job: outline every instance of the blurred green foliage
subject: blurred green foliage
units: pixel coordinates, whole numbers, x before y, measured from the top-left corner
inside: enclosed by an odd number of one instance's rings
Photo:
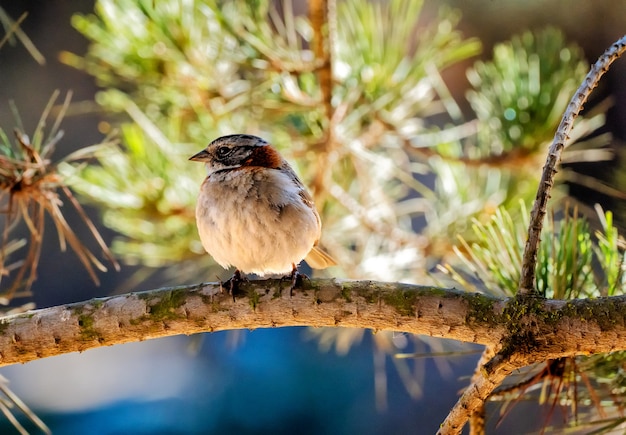
[[[461,126],[449,128],[454,134],[446,134],[445,130],[436,136],[439,140],[432,146],[436,153],[430,156],[429,163],[437,176],[435,190],[438,199],[426,215],[429,224],[426,229],[429,238],[453,240],[459,235],[471,242],[477,234],[469,230],[472,219],[486,224],[498,207],[502,207],[518,219],[518,204],[520,200],[528,204],[534,199],[538,177],[545,158],[544,153],[552,139],[571,96],[586,74],[587,64],[579,47],[566,43],[563,33],[559,30],[549,27],[535,32],[527,31],[495,46],[490,60],[476,62],[466,73],[472,88],[465,94],[477,118],[464,125],[472,133],[458,139],[454,135]],[[578,158],[575,142],[590,135],[604,124],[605,114],[600,110],[594,115],[578,118],[563,158],[569,162]],[[608,158],[596,148],[606,146],[606,140],[599,135],[598,140],[588,141],[577,148],[588,148],[580,154],[588,161]],[[553,204],[558,208],[559,200],[568,195],[561,184],[552,192]],[[607,187],[569,173],[572,181],[593,184],[592,189]]]
[[[194,230],[194,199],[203,171],[185,158],[219,135],[244,131],[266,137],[283,152],[312,190],[324,221],[324,243],[341,265],[341,274],[351,277],[424,282],[428,268],[440,261],[454,261],[453,246],[457,237],[480,243],[485,234],[471,230],[486,225],[506,225],[500,207],[517,217],[519,201],[531,203],[543,158],[542,150],[553,134],[569,97],[586,71],[580,48],[566,43],[562,33],[552,28],[522,34],[495,46],[492,60],[476,62],[467,74],[474,89],[466,94],[477,119],[464,122],[439,73],[479,52],[479,41],[464,38],[456,28],[461,16],[443,7],[437,16],[421,21],[422,1],[364,2],[349,0],[337,4],[337,26],[329,23],[332,63],[326,66],[309,48],[316,37],[306,16],[295,11],[292,1],[161,1],[99,0],[94,14],[73,16],[73,25],[92,42],[85,56],[63,53],[62,60],[94,75],[103,88],[96,100],[108,110],[121,114],[117,121],[122,133],[122,145],[93,151],[99,165],[82,166],[75,187],[91,201],[103,205],[105,223],[120,234],[113,249],[129,263],[159,267],[179,264],[180,260],[205,261]],[[329,66],[334,78],[331,117],[324,113],[316,71]],[[586,136],[605,121],[602,113],[588,120],[579,119],[572,139]],[[584,251],[563,252],[543,246],[557,263],[579,254],[590,255],[590,246],[577,246]],[[546,286],[561,273],[554,264],[541,272]],[[565,288],[556,292],[562,296],[574,282],[562,277]],[[509,276],[506,291],[514,291],[514,276]],[[554,204],[565,194],[556,190]],[[589,233],[587,228],[579,228],[575,234]]]
[[[112,144],[92,148],[81,154],[98,159],[99,165],[85,165],[80,167],[81,177],[73,181],[73,186],[104,209],[104,224],[121,233],[132,231],[133,237],[115,239],[112,249],[128,264],[142,264],[153,267],[171,264],[174,259],[181,261],[204,252],[197,238],[193,205],[199,187],[189,176],[178,176],[189,172],[187,157],[196,149],[188,145],[174,144],[167,139],[166,134],[177,131],[176,118],[172,118],[172,122],[159,128],[146,118],[132,101],[128,101],[126,106],[135,123],[122,123],[120,137],[125,145]],[[65,165],[60,168],[69,178],[75,168]],[[129,97],[119,94],[121,100]]]
[[[309,47],[313,34],[307,17],[293,14],[291,1],[282,2],[280,11],[273,2],[213,1],[167,2],[97,1],[95,15],[75,16],[72,24],[92,41],[88,53],[82,57],[65,52],[61,59],[94,75],[103,88],[96,100],[106,108],[127,114],[145,133],[132,135],[133,144],[124,136],[123,147],[99,152],[100,168],[85,168],[74,186],[91,200],[105,205],[105,222],[123,235],[113,248],[128,260],[156,266],[174,264],[197,250],[197,237],[192,230],[194,199],[185,188],[201,183],[201,168],[181,158],[195,146],[197,150],[219,135],[243,131],[264,136],[283,151],[305,181],[313,187],[318,207],[323,214],[325,243],[342,265],[345,275],[396,279],[413,276],[416,262],[423,262],[422,239],[413,233],[411,219],[423,209],[397,211],[398,204],[413,191],[429,192],[415,177],[426,168],[412,163],[405,139],[436,128],[424,126],[423,118],[430,116],[438,100],[428,70],[438,71],[479,52],[478,40],[465,40],[455,28],[460,16],[455,12],[443,9],[439,17],[427,25],[418,25],[422,3],[395,0],[383,3],[341,2],[336,8],[341,25],[332,39],[335,113],[332,120],[324,117],[315,71],[320,66]],[[182,216],[164,206],[158,193],[150,191],[144,178],[181,192],[177,207],[190,211]],[[112,165],[102,159],[127,162],[121,168],[150,168],[151,173],[124,171],[133,183],[113,183]],[[161,132],[162,143],[154,149],[153,135],[146,130]],[[157,222],[166,222],[177,221],[163,235]],[[158,163],[143,162],[147,151],[137,151],[143,146]],[[133,196],[133,205],[114,199]],[[322,162],[317,151],[331,150]],[[163,243],[178,237],[177,243]]]
[[[552,212],[546,223],[546,235],[541,239],[537,262],[536,287],[542,296],[555,299],[570,299],[623,294],[626,283],[626,258],[624,252],[624,242],[613,225],[612,213],[596,209],[603,227],[593,235],[586,217],[579,215],[577,208],[565,207],[562,218],[557,220]],[[522,201],[519,213],[520,219],[514,219],[508,211],[499,207],[488,222],[473,221],[474,242],[469,243],[460,236],[460,246],[455,250],[464,267],[446,265],[441,269],[448,273],[468,291],[484,291],[497,296],[514,296],[518,288],[529,215]]]
[[[571,97],[587,73],[588,66],[579,47],[567,43],[561,30],[549,27],[537,32],[525,32],[495,46],[492,60],[485,62],[478,61],[466,74],[473,88],[466,94],[479,122],[479,132],[477,136],[477,147],[481,157],[506,153],[515,150],[521,153],[531,153],[543,150],[551,140]]]

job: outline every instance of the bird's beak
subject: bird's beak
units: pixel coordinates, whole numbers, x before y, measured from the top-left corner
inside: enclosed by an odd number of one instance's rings
[[[203,150],[194,155],[189,158],[190,161],[194,161],[205,162],[209,160],[210,156],[210,155],[205,148]]]

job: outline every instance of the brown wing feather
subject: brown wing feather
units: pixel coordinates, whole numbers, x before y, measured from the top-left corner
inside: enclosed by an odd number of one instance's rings
[[[319,240],[317,240],[314,246],[305,259],[305,261],[313,268],[318,269],[322,269],[338,264],[331,256],[318,246]],[[321,221],[318,213],[316,209],[312,198],[296,174],[286,161],[280,168],[283,170],[289,175],[291,179],[300,189],[299,194],[305,204],[311,208],[315,213],[316,218],[321,229]]]

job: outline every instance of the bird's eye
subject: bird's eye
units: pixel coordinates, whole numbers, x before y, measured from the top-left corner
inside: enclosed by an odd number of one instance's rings
[[[233,149],[225,146],[221,146],[223,147],[219,147],[216,152],[217,157],[221,159],[224,158],[229,155],[232,150]]]

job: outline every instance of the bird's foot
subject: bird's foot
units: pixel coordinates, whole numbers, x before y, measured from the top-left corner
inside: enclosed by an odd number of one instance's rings
[[[239,270],[235,270],[233,276],[221,285],[221,289],[227,288],[228,292],[233,298],[234,303],[236,294],[241,292],[240,284],[249,281],[244,275],[243,277]]]
[[[290,284],[289,291],[290,298],[293,296],[293,290],[297,287],[302,285],[304,279],[310,279],[306,274],[299,273],[296,266],[294,263],[291,273],[281,278],[281,281],[285,280],[289,280]],[[281,290],[282,293],[282,287]]]

